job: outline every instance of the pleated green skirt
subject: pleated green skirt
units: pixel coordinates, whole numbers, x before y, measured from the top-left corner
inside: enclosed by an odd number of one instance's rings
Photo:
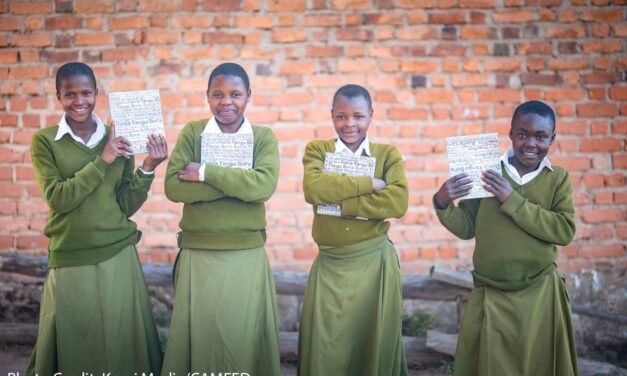
[[[508,292],[485,286],[473,288],[465,309],[457,347],[454,368],[454,376],[567,376],[578,375],[577,362],[571,316],[570,302],[563,281],[558,272],[554,270],[523,290]]]
[[[299,355],[298,374],[304,376],[357,375],[361,376],[376,375],[395,376],[408,374],[402,338],[402,278],[395,248],[385,235],[353,245],[333,248],[321,248],[310,273],[302,309],[299,339]]]
[[[161,370],[162,352],[141,267],[134,246],[129,246],[112,258],[99,264],[74,267],[54,268],[49,270],[44,286],[41,304],[38,338],[25,375],[51,375],[61,371],[64,375],[79,375],[83,372],[101,375],[109,372],[113,375],[131,375],[144,373],[158,375]]]
[[[280,375],[280,358],[275,286],[271,268],[263,247],[253,249],[221,251],[182,249],[177,263],[175,275],[175,299],[162,375],[168,376],[169,371],[184,376],[189,372],[212,373],[217,374],[231,372],[247,373],[253,376]]]

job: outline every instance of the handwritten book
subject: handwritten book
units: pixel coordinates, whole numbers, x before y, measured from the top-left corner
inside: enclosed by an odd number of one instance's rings
[[[253,169],[253,155],[254,139],[252,133],[245,134],[227,133],[203,133],[201,136],[201,163],[211,164],[224,167],[248,169]]]
[[[333,173],[344,174],[350,176],[367,176],[374,177],[376,162],[376,158],[364,156],[357,156],[347,153],[329,153],[327,152],[325,156],[324,171]],[[326,204],[322,204],[317,207],[317,214],[335,216],[341,216],[341,205],[336,203],[330,203]]]
[[[109,98],[111,115],[115,123],[115,128],[116,136],[122,136],[129,140],[134,154],[147,153],[148,134],[165,134],[159,91],[157,90],[146,90],[144,91],[115,92],[109,93]]]
[[[450,176],[456,175],[460,173],[466,173],[472,180],[473,187],[468,195],[460,199],[467,199],[490,197],[494,196],[483,188],[483,183],[480,178],[482,171],[492,169],[501,174],[500,154],[499,150],[498,137],[497,133],[475,135],[454,137],[446,137]]]

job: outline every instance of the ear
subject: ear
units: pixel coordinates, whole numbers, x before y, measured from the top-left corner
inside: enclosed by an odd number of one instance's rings
[[[252,92],[252,91],[250,88],[247,92],[247,98],[246,102],[249,103],[251,98]]]
[[[206,99],[208,104],[209,104],[210,98],[210,93],[209,89],[207,89],[206,94]]]
[[[556,133],[553,133],[551,137],[549,145],[552,145],[554,142],[556,137]]]
[[[57,91],[56,96],[59,101],[61,100],[60,97],[60,93],[58,92]]]
[[[510,140],[514,141],[513,140],[513,133],[512,129],[510,129],[509,134],[509,136]]]

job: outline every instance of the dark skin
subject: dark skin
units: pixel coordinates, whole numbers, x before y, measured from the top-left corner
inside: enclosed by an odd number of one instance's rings
[[[549,118],[532,113],[528,113],[520,116],[514,120],[509,135],[512,142],[513,156],[508,159],[509,163],[514,166],[521,177],[536,170],[548,152],[555,139],[554,126]],[[472,187],[471,180],[464,174],[459,174],[447,180],[435,195],[435,202],[438,209],[444,209],[449,206],[451,202],[467,195]],[[484,189],[491,193],[503,204],[514,192],[510,182],[494,170],[482,171],[482,180],[484,184]]]
[[[207,91],[207,100],[213,115],[220,129],[224,133],[236,133],[244,122],[244,111],[250,99],[251,94],[251,90],[246,88],[245,84],[241,77],[237,76],[230,76],[220,75],[214,77]],[[202,164],[195,162],[189,162],[183,169],[178,172],[179,180],[195,182],[200,181],[199,171]]]
[[[81,75],[75,75],[62,80],[57,96],[66,114],[66,120],[69,126],[75,134],[87,143],[96,131],[97,124],[92,115],[96,102],[98,91],[95,84],[89,76]],[[107,142],[100,156],[106,164],[110,164],[119,156],[129,159],[132,152],[130,141],[123,137],[115,137],[115,126],[111,121],[111,128]],[[143,163],[142,169],[147,172],[153,171],[161,162],[167,158],[167,144],[163,135],[149,135],[147,142],[149,154]]]

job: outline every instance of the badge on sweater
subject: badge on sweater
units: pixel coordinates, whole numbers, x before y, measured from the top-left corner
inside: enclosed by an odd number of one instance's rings
[[[374,177],[376,162],[376,157],[358,156],[348,153],[331,153],[327,152],[325,156],[324,167],[324,171],[333,173],[344,174],[350,176],[365,176]],[[322,215],[341,216],[341,205],[336,203],[330,203],[318,205],[316,212]]]

